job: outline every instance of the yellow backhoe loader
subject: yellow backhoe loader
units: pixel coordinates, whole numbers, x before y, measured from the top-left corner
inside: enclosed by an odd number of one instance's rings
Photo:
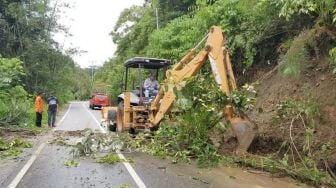
[[[149,129],[156,129],[163,118],[170,110],[176,98],[174,91],[183,89],[186,79],[190,78],[198,73],[205,63],[210,62],[214,78],[222,92],[228,95],[237,88],[231,64],[228,50],[225,46],[225,40],[224,35],[220,27],[213,26],[205,37],[183,57],[181,61],[174,65],[170,69],[170,61],[165,59],[160,59],[137,57],[126,61],[125,65],[126,69],[125,74],[124,92],[118,97],[119,107],[110,107],[108,115],[113,129],[119,132],[128,130],[132,133],[138,130]],[[231,124],[234,133],[238,141],[237,151],[246,151],[250,145],[255,135],[256,126],[243,114],[236,112],[235,107],[231,105],[226,105],[223,110],[224,119]],[[166,73],[166,78],[161,85],[160,89],[155,97],[144,96],[144,90],[141,76],[143,69],[150,69],[156,71],[157,77],[161,70]],[[136,90],[129,90],[127,86],[132,85],[128,82],[129,68],[137,68],[140,82]],[[196,49],[205,42],[205,47],[196,54]]]

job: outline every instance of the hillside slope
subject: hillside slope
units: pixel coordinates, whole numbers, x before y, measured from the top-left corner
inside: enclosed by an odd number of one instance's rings
[[[299,78],[287,78],[275,71],[265,77],[260,78],[255,82],[258,95],[256,99],[256,109],[248,115],[255,122],[258,127],[258,135],[252,144],[250,148],[251,153],[263,156],[270,156],[281,159],[286,155],[294,156],[295,161],[305,160],[305,155],[315,161],[321,169],[330,168],[335,174],[336,170],[336,87],[336,75],[332,73],[332,69],[326,60],[308,62],[301,72]],[[289,163],[294,163],[290,156]],[[316,108],[316,112],[311,113],[314,108]],[[309,114],[314,114],[311,118]]]

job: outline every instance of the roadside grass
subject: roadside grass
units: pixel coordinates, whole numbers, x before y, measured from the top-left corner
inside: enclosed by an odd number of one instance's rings
[[[314,32],[313,28],[312,30],[305,30],[301,32],[299,36],[296,37],[290,42],[288,50],[284,56],[280,57],[280,65],[279,70],[281,74],[288,77],[292,77],[299,78],[299,76],[301,72],[303,67],[306,66],[307,62],[309,62],[309,50],[312,49],[316,48],[314,33]]]
[[[281,159],[272,159],[271,155],[270,157],[254,156],[250,155],[240,156],[229,155],[227,156],[223,156],[223,165],[246,167],[264,171],[269,172],[272,174],[276,174],[282,176],[289,176],[302,182],[319,187],[320,185],[334,187],[336,186],[336,182],[327,172],[320,170],[314,166],[307,167],[303,162],[298,162],[294,165],[290,163],[290,159],[286,155]],[[310,159],[306,159],[307,161]]]
[[[0,127],[1,128],[14,131],[18,134],[20,134],[20,132],[27,132],[27,131],[31,133],[31,135],[35,135],[35,136],[43,133],[47,131],[48,130],[47,123],[47,112],[45,111],[43,112],[42,119],[42,125],[41,127],[37,127],[35,124],[36,113],[33,106],[31,106],[28,111],[27,113],[29,114],[28,118],[26,119],[24,123],[12,124],[10,124],[3,126]]]

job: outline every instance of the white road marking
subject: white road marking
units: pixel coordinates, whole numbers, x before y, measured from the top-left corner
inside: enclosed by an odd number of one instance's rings
[[[55,130],[58,130],[60,126],[65,119],[69,112],[70,112],[71,106],[72,105],[70,102],[70,104],[67,111],[63,116],[61,120],[57,123],[59,125],[53,129]]]
[[[131,163],[126,162],[123,162],[123,164],[126,168],[136,183],[139,188],[146,188],[146,185],[144,183],[135,171],[130,164]],[[123,154],[118,150],[116,152],[120,159],[123,159],[121,160],[127,161]]]
[[[125,162],[123,162],[123,164],[128,171],[139,188],[146,188],[146,186],[139,176],[138,175],[130,164],[131,163]],[[107,132],[101,127],[99,122],[93,114],[88,110],[86,108],[83,103],[83,106],[90,114],[94,119],[98,125],[104,132],[105,133]],[[118,150],[116,152],[119,158],[125,161],[127,161],[123,154]]]
[[[31,166],[36,159],[37,157],[45,146],[45,143],[42,143],[35,152],[24,166],[13,180],[9,185],[8,188],[15,188],[24,176]]]
[[[63,116],[62,118],[58,123],[59,125],[63,122],[65,118],[68,114],[70,112],[71,106],[73,104],[70,104],[67,111]]]
[[[101,127],[100,123],[92,113],[92,112],[89,111],[84,104],[83,102],[82,105],[86,111],[90,114],[98,125],[98,126],[102,133],[106,133],[106,131]]]
[[[8,186],[8,188],[15,188],[19,183],[27,172],[36,159],[43,149],[45,147],[46,143],[42,143],[33,154],[26,164],[23,167],[12,181]],[[59,123],[59,125],[60,125],[67,115],[70,110],[71,104],[70,104],[67,111],[63,116]]]

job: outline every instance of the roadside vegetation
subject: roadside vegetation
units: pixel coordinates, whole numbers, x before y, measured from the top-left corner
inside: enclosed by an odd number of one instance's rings
[[[59,24],[57,18],[61,10],[69,6],[65,4],[56,4],[52,1],[12,1],[0,0],[0,84],[0,127],[15,127],[32,128],[35,114],[33,106],[36,92],[41,91],[45,93],[45,99],[52,92],[57,96],[61,104],[73,99],[87,99],[90,94],[90,85],[88,74],[82,69],[72,60],[71,55],[78,52],[76,49],[66,50],[52,38],[56,32],[67,32],[66,28]]]
[[[86,99],[90,96],[91,88],[88,73],[82,69],[72,60],[71,55],[77,53],[78,49],[63,49],[62,45],[58,43],[53,39],[53,35],[57,32],[62,32],[67,33],[67,29],[63,26],[59,24],[57,19],[61,10],[65,8],[69,8],[67,4],[58,4],[51,0],[43,1],[36,0],[28,1],[14,1],[0,0],[0,134],[0,158],[19,156],[25,147],[31,147],[31,142],[33,137],[47,130],[45,126],[47,119],[46,109],[44,107],[42,128],[35,127],[35,115],[34,102],[36,93],[40,91],[45,93],[44,97],[45,101],[49,94],[54,93],[58,98],[61,105],[70,100],[77,99]]]

